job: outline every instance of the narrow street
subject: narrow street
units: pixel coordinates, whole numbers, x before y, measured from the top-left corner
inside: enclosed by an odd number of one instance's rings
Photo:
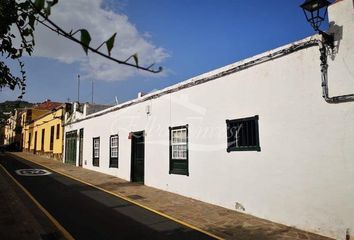
[[[187,227],[150,211],[133,204],[125,200],[109,194],[44,168],[31,162],[17,159],[7,155],[0,155],[0,164],[28,191],[73,238],[78,239],[184,239],[214,239],[207,235]],[[35,171],[29,169],[43,169],[47,171]]]

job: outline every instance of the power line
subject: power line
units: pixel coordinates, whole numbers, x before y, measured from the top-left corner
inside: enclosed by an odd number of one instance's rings
[[[80,101],[80,77],[79,73],[77,77],[78,79],[78,104]]]

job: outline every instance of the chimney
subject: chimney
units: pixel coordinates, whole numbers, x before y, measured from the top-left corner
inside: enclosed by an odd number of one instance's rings
[[[138,94],[138,98],[140,98],[144,96],[146,94],[143,92],[139,92]]]

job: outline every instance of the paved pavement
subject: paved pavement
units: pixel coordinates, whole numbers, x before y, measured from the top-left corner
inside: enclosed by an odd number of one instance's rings
[[[330,239],[325,237],[286,226],[248,215],[196,200],[143,185],[128,182],[124,180],[111,176],[81,168],[64,164],[60,162],[28,153],[12,153],[13,156],[23,158],[47,167],[58,172],[91,184],[99,188],[113,193],[128,199],[132,199],[135,202],[173,218],[186,223],[225,239],[253,240],[258,239],[262,240],[275,239],[279,240],[302,239],[321,240]]]

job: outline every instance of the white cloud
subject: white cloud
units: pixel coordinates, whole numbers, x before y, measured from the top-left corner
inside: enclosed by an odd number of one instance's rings
[[[126,15],[114,12],[107,9],[101,9],[102,0],[61,0],[53,9],[50,18],[61,27],[67,31],[83,28],[87,29],[90,33],[92,38],[91,45],[97,46],[109,38],[113,33],[117,32],[115,46],[112,51],[112,57],[122,60],[126,59],[134,53],[138,53],[139,59],[139,65],[147,66],[154,62],[158,66],[168,55],[165,49],[156,46],[148,40],[152,38],[149,33],[139,33],[134,25],[131,23]],[[123,80],[138,75],[143,75],[156,76],[156,74],[150,74],[132,67],[124,66],[108,60],[91,52],[86,56],[80,45],[74,43],[39,25],[38,24],[36,32],[36,43],[34,56],[53,58],[68,64],[79,62],[81,69],[86,77],[92,77],[99,80],[112,81]],[[106,52],[106,47],[102,46],[101,50]],[[79,32],[76,37],[80,37]]]

